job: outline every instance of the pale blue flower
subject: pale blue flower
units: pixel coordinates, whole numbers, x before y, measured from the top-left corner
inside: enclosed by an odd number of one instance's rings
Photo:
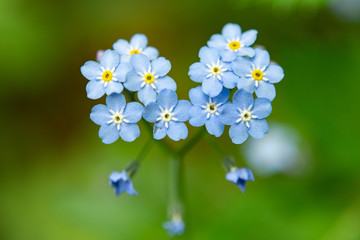
[[[174,80],[167,75],[171,68],[171,64],[169,60],[168,60],[163,57],[158,58],[150,62],[149,58],[142,54],[138,54],[131,57],[131,64],[133,67],[133,71],[129,72],[126,77],[126,81],[124,85],[128,90],[133,91],[138,91],[138,98],[145,106],[152,102],[155,102],[157,94],[164,89],[176,90],[176,84]]]
[[[233,168],[231,171],[226,174],[226,180],[227,180],[234,183],[236,185],[237,185],[242,192],[245,192],[246,186],[246,182],[249,181],[253,181],[255,180],[253,174],[251,170],[247,168]]]
[[[151,122],[155,122],[153,130],[154,138],[160,140],[158,139],[163,139],[167,134],[169,138],[175,141],[186,138],[188,134],[188,130],[186,126],[183,122],[189,120],[189,111],[191,107],[191,103],[189,101],[183,100],[178,101],[177,94],[173,91],[168,89],[164,89],[158,94],[156,103],[154,102],[146,106],[143,116],[146,121]]]
[[[211,97],[216,97],[222,91],[223,87],[230,89],[236,87],[239,80],[239,77],[234,74],[231,69],[229,64],[225,64],[221,59],[217,50],[206,47],[202,47],[199,52],[200,62],[197,62],[191,65],[189,71],[189,76],[193,81],[202,83],[202,88],[203,92]]]
[[[109,177],[110,183],[109,181],[110,186],[114,188],[114,192],[116,195],[120,195],[121,194],[125,191],[130,195],[137,195],[137,193],[134,188],[131,180],[128,176],[126,171],[124,170],[120,173],[115,171],[111,173],[111,174]]]
[[[130,62],[130,57],[134,54],[143,54],[149,58],[151,60],[156,59],[159,55],[159,53],[157,49],[153,47],[149,47],[147,46],[148,42],[147,37],[143,34],[135,34],[130,40],[130,42],[127,41],[123,39],[116,40],[118,41],[113,44],[114,51],[115,50],[120,54],[121,58],[121,62]]]
[[[177,219],[173,219],[172,221],[165,222],[163,223],[163,227],[166,231],[167,230],[169,236],[172,237],[177,235],[181,235],[184,233],[185,229],[185,224],[181,218]]]
[[[81,72],[89,81],[86,87],[87,97],[91,99],[97,99],[101,97],[105,94],[110,95],[113,93],[120,93],[123,91],[123,87],[122,82],[124,82],[126,75],[131,69],[131,65],[127,63],[120,63],[119,54],[112,50],[106,50],[101,56],[100,63],[93,61],[87,61],[81,68]]]
[[[216,49],[219,51],[223,61],[226,62],[230,62],[234,60],[238,56],[244,56],[253,57],[255,53],[253,48],[249,47],[256,41],[257,35],[257,30],[250,30],[243,33],[241,31],[241,27],[237,24],[229,23],[224,26],[222,30],[222,34],[214,34],[208,42],[208,46]]]
[[[222,114],[223,117],[221,118],[224,124],[231,125],[229,132],[230,137],[235,144],[241,144],[247,139],[249,135],[256,139],[263,138],[269,130],[268,123],[263,119],[270,115],[272,109],[270,100],[263,98],[258,98],[254,100],[252,94],[247,92],[243,90],[238,90],[233,97],[233,104],[225,104]]]
[[[201,126],[205,124],[207,131],[211,134],[217,137],[221,136],[224,130],[224,125],[221,120],[222,116],[222,111],[225,105],[228,104],[227,101],[229,97],[229,89],[223,88],[222,92],[216,97],[212,98],[202,92],[201,86],[197,86],[199,87],[194,88],[189,91],[189,96],[191,101],[193,105],[190,110],[189,115],[190,113],[189,123],[193,126],[197,127]]]
[[[99,104],[93,107],[92,111],[90,115],[91,120],[98,125],[100,125],[99,136],[102,140],[103,143],[109,144],[114,142],[120,137],[125,141],[130,142],[134,141],[138,137],[140,136],[140,131],[138,126],[136,123],[141,119],[144,107],[139,103],[133,102],[126,104],[125,97],[121,94],[111,94],[106,99],[106,105]]]
[[[253,58],[239,57],[231,63],[234,73],[241,77],[238,83],[238,88],[242,89],[253,94],[254,90],[258,98],[266,98],[272,101],[275,97],[276,93],[274,83],[280,82],[284,78],[284,73],[283,69],[279,66],[275,64],[270,64],[270,57],[269,53],[265,50],[259,49],[255,49],[256,54]]]

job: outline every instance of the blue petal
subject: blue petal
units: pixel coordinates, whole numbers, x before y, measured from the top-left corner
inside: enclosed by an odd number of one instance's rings
[[[246,189],[246,181],[239,179],[238,180],[236,184],[243,193],[245,193]]]
[[[91,82],[90,80],[86,86],[87,96],[90,99],[98,99],[102,97],[105,93],[104,86],[103,82],[99,80],[92,80]]]
[[[112,94],[106,97],[106,103],[109,109],[119,112],[124,109],[125,105],[126,105],[126,101],[124,96],[122,95],[124,94]]]
[[[121,55],[120,58],[120,62],[123,63],[130,63],[130,61],[131,55],[129,54],[125,55]]]
[[[145,84],[145,86],[143,88],[139,89],[138,93],[138,97],[139,99],[145,106],[152,102],[155,102],[156,100],[156,93],[155,89],[152,88],[149,84]]]
[[[129,55],[130,51],[130,46],[128,42],[129,41],[123,40],[125,39],[120,39],[116,41],[113,45],[114,50],[116,50],[119,54],[124,55]]]
[[[99,136],[102,140],[102,142],[106,144],[110,144],[116,141],[119,137],[119,133],[115,124],[110,124],[112,125],[104,124],[106,125],[102,125],[99,130]]]
[[[143,54],[149,58],[150,60],[154,60],[155,59],[159,56],[159,52],[156,48],[152,47],[147,47],[142,51],[142,55]]]
[[[102,76],[102,72],[100,66],[100,64],[94,61],[87,61],[80,69],[83,76],[89,80],[96,80],[97,78]]]
[[[118,94],[122,92],[123,91],[123,87],[122,83],[115,81],[110,81],[106,87],[105,88],[105,93],[108,95],[110,95],[114,93],[118,93]]]
[[[284,75],[284,71],[283,70],[279,65],[271,64],[267,68],[264,73],[264,77],[268,78],[270,83],[275,83],[279,82],[283,79]]]
[[[258,98],[266,98],[270,100],[271,101],[275,98],[276,94],[275,88],[273,84],[268,82],[262,81],[260,81],[258,86],[255,91],[256,94]]]
[[[233,102],[236,107],[242,109],[240,110],[247,109],[253,104],[254,100],[252,94],[243,90],[238,90],[238,91],[234,93],[233,98]]]
[[[255,98],[254,104],[252,109],[253,115],[255,115],[258,119],[262,119],[268,117],[270,114],[272,110],[272,108],[270,100],[263,98],[257,98],[256,100]]]
[[[255,90],[255,80],[251,78],[243,77],[245,78],[240,78],[238,82],[238,84],[237,86],[240,91],[241,89],[246,91],[250,93],[253,93]]]
[[[176,91],[177,88],[176,83],[172,78],[168,76],[163,76],[165,77],[161,77],[155,80],[154,83],[156,87],[156,91],[159,92],[164,89],[168,89],[174,91]]]
[[[210,39],[207,43],[209,47],[219,49],[217,50],[225,49],[227,44],[227,43],[222,35],[218,34],[213,34],[215,35],[212,35]]]
[[[257,30],[250,30],[246,31],[242,34],[241,39],[241,44],[247,46],[251,46],[256,40],[258,32]]]
[[[192,104],[202,106],[207,104],[209,100],[209,96],[203,93],[202,88],[203,87],[200,86],[190,89],[189,93],[189,97],[192,103]]]
[[[220,137],[222,134],[224,130],[224,125],[220,120],[218,116],[213,115],[212,114],[206,123],[206,128],[209,133],[209,134],[214,135],[217,137]]]
[[[157,120],[160,116],[161,112],[157,103],[150,103],[150,104],[146,106],[143,115],[144,119],[149,122],[156,122]]]
[[[220,116],[220,120],[226,125],[233,125],[236,121],[236,120],[240,118],[239,112],[238,112],[236,108],[233,104],[229,102],[230,103],[226,103],[222,108],[222,110]]]
[[[159,140],[163,139],[166,135],[166,129],[162,122],[156,122],[154,125],[153,131],[153,135],[155,139]]]
[[[248,58],[244,57],[238,57],[237,59],[232,62],[231,67],[234,73],[239,76],[243,78],[247,75],[250,74],[252,74],[253,71],[251,62]]]
[[[220,55],[223,61],[226,62],[231,62],[235,59],[237,55],[236,52],[235,52],[231,50],[225,49],[227,50],[220,51]]]
[[[241,144],[242,143],[247,139],[249,134],[248,135],[248,130],[246,126],[243,122],[240,122],[240,123],[232,125],[229,130],[229,135],[233,142],[233,143],[237,144]]]
[[[124,169],[121,173],[116,171],[114,171],[110,174],[109,179],[111,184],[113,184],[117,182],[122,179],[122,180],[126,181],[128,178],[125,170]]]
[[[194,106],[190,108],[189,113],[189,121],[190,125],[194,126],[195,127],[199,127],[205,124],[206,120],[206,112],[199,106]]]
[[[126,76],[126,80],[124,84],[125,88],[126,88],[131,91],[138,91],[140,89],[143,82],[143,78],[134,71],[130,71]]]
[[[144,108],[140,103],[136,102],[131,102],[126,105],[123,115],[125,119],[131,123],[136,123],[141,120],[143,114]]]
[[[255,180],[253,174],[251,170],[247,168],[238,168],[234,170],[236,171],[235,172],[240,179],[247,181],[253,181]]]
[[[167,89],[161,90],[157,97],[157,103],[164,109],[169,109],[173,107],[177,104],[178,99],[176,94],[174,91]]]
[[[270,62],[270,57],[269,53],[265,50],[263,50],[258,48],[256,49],[255,50],[255,56],[250,59],[254,64],[256,68],[257,69],[261,69],[268,66]]]
[[[237,56],[243,56],[254,57],[255,53],[255,50],[253,48],[249,47],[241,47],[237,52]]]
[[[229,23],[225,25],[222,30],[222,34],[226,39],[231,40],[235,40],[236,38],[241,36],[241,27],[237,24]]]
[[[152,70],[155,74],[161,77],[166,75],[170,70],[171,69],[171,65],[170,61],[163,57],[161,57],[156,59],[151,62]]]
[[[216,64],[217,62],[220,58],[218,51],[218,50],[205,46],[200,49],[199,54],[200,62],[204,63],[205,64]]]
[[[234,171],[230,171],[232,172],[228,172],[226,175],[226,180],[227,180],[234,183],[235,184],[236,184],[238,180],[238,176],[236,172]]]
[[[224,88],[223,89],[218,96],[217,96],[212,99],[215,104],[220,104],[220,103],[222,104],[226,102],[227,102],[228,98],[229,98],[230,92],[228,89]],[[196,87],[200,89],[198,90],[201,90],[200,87]]]
[[[253,138],[258,139],[263,138],[269,131],[269,127],[266,121],[267,120],[262,119],[262,120],[253,119],[249,122],[250,126],[249,133]]]
[[[148,72],[150,66],[150,62],[149,58],[142,54],[133,54],[130,59],[130,62],[134,69],[136,73],[143,73]]]
[[[130,195],[137,195],[137,193],[134,188],[133,185],[132,181],[130,180],[129,180],[124,184],[126,184],[125,186],[126,192]]]
[[[166,132],[170,139],[175,140],[173,141],[178,141],[181,139],[186,139],[186,138],[188,135],[188,130],[186,126],[183,122],[177,122],[171,121],[170,123],[169,121],[169,126]]]
[[[128,63],[121,63],[116,69],[113,74],[115,78],[117,78],[119,82],[125,82],[126,78],[126,75],[132,70],[132,66]]]
[[[225,88],[232,89],[238,85],[239,77],[234,74],[233,72],[227,71],[222,74],[221,79]]]
[[[190,66],[188,74],[191,80],[192,80],[195,82],[203,82],[208,74],[208,69],[204,64],[200,62],[196,62]]]
[[[179,100],[173,111],[174,117],[178,119],[178,121],[188,121],[189,119],[189,111],[192,106],[192,105],[189,101],[185,100]]]
[[[211,97],[215,97],[218,95],[219,95],[223,88],[223,86],[219,80],[214,76],[212,76],[204,80],[202,84],[202,88],[203,92]]]
[[[130,44],[136,49],[143,49],[147,46],[148,42],[147,37],[143,34],[135,34],[130,40]]]
[[[120,129],[120,136],[123,140],[127,142],[131,142],[133,141],[140,136],[140,130],[137,124],[135,123],[122,123]]]
[[[122,194],[125,190],[125,182],[122,180],[121,180],[117,182],[112,185],[114,189],[114,193],[117,195],[118,195]]]
[[[107,106],[106,106],[102,104],[98,104],[93,107],[91,111],[90,118],[92,121],[98,125],[102,125],[107,123],[111,118],[112,115],[110,113]]]
[[[118,53],[115,51],[107,49],[101,57],[100,61],[101,67],[102,65],[105,69],[110,70],[114,69],[118,66],[120,62],[120,58],[119,53]]]

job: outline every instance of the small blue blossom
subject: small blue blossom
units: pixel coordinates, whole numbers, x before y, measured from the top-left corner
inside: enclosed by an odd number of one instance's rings
[[[134,141],[136,138],[140,136],[140,131],[138,126],[136,123],[141,119],[144,107],[139,103],[133,102],[126,104],[125,97],[121,94],[114,94],[107,96],[106,101],[107,105],[99,104],[93,107],[90,117],[93,122],[101,126],[99,132],[99,136],[102,140],[103,143],[109,144],[114,142],[120,137],[125,141],[130,142]]]
[[[201,86],[199,86],[190,90],[189,95],[191,101],[193,105],[188,113],[190,114],[189,123],[193,126],[198,127],[205,124],[207,131],[211,134],[217,137],[221,136],[224,130],[224,125],[221,120],[222,115],[222,111],[225,105],[231,103],[227,103],[229,96],[229,90],[224,87],[220,94],[214,98],[212,98],[202,92]]]
[[[270,100],[263,98],[258,98],[254,100],[252,94],[247,92],[243,90],[238,90],[233,97],[233,104],[225,104],[222,114],[223,117],[221,118],[224,124],[231,125],[229,132],[230,137],[235,144],[241,144],[247,139],[249,135],[256,139],[263,138],[269,130],[268,123],[263,119],[270,115],[272,108]]]
[[[130,42],[126,41],[127,40],[121,39],[117,40],[113,45],[114,50],[118,52],[120,54],[121,58],[121,63],[126,62],[126,63],[130,62],[130,57],[134,54],[143,54],[149,58],[151,60],[156,59],[159,55],[159,53],[157,49],[153,47],[147,47],[148,42],[147,37],[143,34],[135,34],[130,40]]]
[[[184,233],[185,229],[185,224],[181,218],[175,218],[171,221],[165,222],[163,223],[163,227],[166,231],[167,230],[169,236],[172,237],[176,235],[181,235]]]
[[[158,94],[156,103],[154,102],[146,106],[143,116],[146,121],[151,122],[155,122],[153,132],[154,138],[159,140],[164,138],[167,134],[172,140],[176,141],[186,138],[188,134],[188,130],[186,126],[183,122],[189,120],[189,111],[191,107],[191,103],[189,101],[183,100],[178,101],[177,94],[173,91],[168,89],[164,89]]]
[[[109,95],[113,93],[120,93],[123,91],[123,87],[122,82],[124,82],[126,75],[131,69],[131,65],[127,63],[120,63],[119,54],[112,50],[106,50],[101,56],[100,63],[93,61],[87,61],[81,68],[81,72],[89,81],[86,87],[87,97],[91,99],[98,99],[105,94]]]
[[[262,98],[266,98],[272,101],[275,97],[276,93],[275,88],[273,84],[279,82],[283,79],[284,75],[283,69],[279,66],[275,64],[270,64],[270,57],[269,53],[265,50],[259,49],[255,49],[256,55],[250,59],[245,57],[239,57],[231,64],[233,69],[234,73],[241,77],[238,83],[238,88],[252,93],[255,91],[257,97]]]
[[[156,59],[150,62],[149,58],[142,54],[132,55],[130,62],[133,67],[133,71],[129,72],[126,77],[126,81],[124,85],[128,90],[133,91],[138,91],[138,98],[145,106],[152,102],[155,102],[157,94],[163,89],[169,89],[175,91],[176,89],[176,84],[173,79],[166,75],[171,69],[171,65],[170,61],[162,57]]]
[[[133,195],[137,195],[137,193],[134,188],[131,180],[128,176],[125,170],[124,170],[120,173],[115,171],[111,173],[110,177],[109,175],[110,183],[109,181],[110,186],[114,188],[114,192],[117,196],[118,195],[122,194],[125,190],[128,194]]]
[[[239,187],[242,192],[245,192],[246,186],[246,182],[249,181],[253,181],[255,180],[253,174],[251,170],[247,168],[233,168],[231,171],[226,174],[226,180],[232,182]]]
[[[237,86],[239,79],[239,77],[232,72],[229,64],[225,64],[221,59],[219,54],[217,50],[206,47],[202,47],[199,52],[200,62],[197,62],[191,65],[188,73],[190,78],[195,82],[201,82],[203,92],[211,97],[216,97],[222,91],[223,87],[231,89]]]
[[[219,50],[221,58],[225,62],[230,62],[234,60],[238,56],[246,56],[253,57],[255,54],[254,49],[250,47],[256,40],[257,36],[257,30],[250,30],[243,33],[241,31],[241,27],[237,24],[229,23],[224,26],[222,30],[222,34],[214,34],[208,42],[208,46],[215,49]]]

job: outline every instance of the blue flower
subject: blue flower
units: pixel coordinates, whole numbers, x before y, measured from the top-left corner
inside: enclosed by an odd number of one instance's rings
[[[101,126],[99,132],[99,136],[102,140],[103,143],[109,144],[115,142],[120,136],[124,141],[131,142],[140,136],[140,131],[138,126],[136,123],[141,119],[144,107],[139,103],[133,102],[126,104],[125,97],[121,94],[111,94],[106,99],[106,105],[99,104],[93,107],[90,117],[93,122]]]
[[[131,65],[126,63],[120,63],[119,54],[112,50],[106,50],[102,55],[100,59],[100,63],[93,61],[87,61],[81,68],[82,73],[89,81],[86,87],[87,94],[88,98],[93,99],[97,99],[101,97],[105,94],[109,95],[113,93],[120,93],[123,91],[123,87],[122,82],[124,82],[126,75],[131,69]]]
[[[202,92],[201,86],[199,86],[190,90],[189,95],[191,101],[193,105],[188,113],[190,114],[189,123],[193,126],[198,127],[205,124],[207,131],[211,134],[217,137],[221,136],[224,130],[224,125],[221,120],[222,115],[222,111],[225,105],[231,103],[227,103],[229,96],[229,90],[224,87],[222,91],[216,98],[212,98]]]
[[[130,43],[124,39],[120,39],[116,42],[113,45],[114,50],[115,50],[120,54],[121,58],[121,63],[126,62],[126,63],[130,62],[130,57],[134,54],[143,54],[149,58],[151,60],[155,59],[158,57],[159,53],[157,49],[153,47],[147,47],[148,42],[147,37],[143,34],[136,34],[131,38]]]
[[[191,104],[189,101],[183,100],[178,101],[176,93],[172,90],[164,89],[158,94],[156,103],[154,102],[146,106],[143,116],[146,121],[151,122],[155,122],[153,130],[155,140],[156,139],[163,139],[167,134],[172,140],[176,141],[186,138],[188,134],[188,130],[186,126],[183,122],[189,120],[189,109],[191,108]]]
[[[249,47],[254,43],[257,37],[257,30],[251,30],[241,33],[241,27],[237,24],[228,23],[224,26],[222,30],[222,34],[214,34],[208,42],[208,46],[216,49],[220,51],[220,55],[223,61],[227,62],[231,62],[238,56],[246,56],[253,57],[255,53],[253,48]]]
[[[200,62],[197,62],[191,65],[189,71],[189,76],[193,81],[198,82],[202,82],[202,88],[203,92],[211,97],[216,97],[222,91],[223,87],[230,89],[236,87],[239,79],[231,70],[229,64],[225,64],[220,58],[219,54],[217,50],[206,47],[202,47],[199,52]]]
[[[134,188],[131,180],[128,176],[125,170],[124,170],[120,173],[115,171],[111,173],[110,177],[109,175],[110,183],[109,181],[110,186],[114,188],[114,192],[117,196],[118,195],[122,194],[125,190],[128,194],[133,195],[137,195],[137,193]]]
[[[232,182],[239,187],[242,192],[245,192],[246,186],[246,181],[253,181],[255,180],[253,174],[251,170],[247,168],[233,168],[230,172],[226,174],[226,180]]]
[[[166,231],[167,230],[169,236],[172,237],[176,235],[180,235],[184,233],[185,229],[185,224],[182,220],[181,218],[175,218],[171,221],[165,222],[163,223],[163,227]]]
[[[222,114],[223,117],[221,118],[224,124],[231,125],[229,132],[230,137],[235,144],[241,144],[247,139],[249,135],[256,139],[264,137],[269,130],[268,123],[263,119],[270,115],[272,108],[270,100],[263,98],[258,98],[254,100],[252,94],[247,92],[243,90],[238,90],[233,97],[233,104],[225,104]]]
[[[256,55],[250,59],[245,57],[239,57],[231,64],[233,69],[234,73],[241,77],[238,83],[238,88],[253,93],[255,90],[256,96],[262,98],[266,98],[272,101],[275,97],[276,94],[274,85],[272,84],[279,82],[283,79],[284,75],[283,69],[279,66],[274,64],[270,64],[270,58],[269,53],[265,50],[259,49],[255,49]]]
[[[162,57],[156,59],[150,62],[149,58],[142,54],[138,54],[131,57],[131,63],[133,67],[133,71],[129,72],[126,77],[126,81],[124,85],[128,90],[133,91],[138,91],[138,97],[140,101],[146,105],[152,102],[155,102],[157,93],[158,93],[163,89],[169,89],[175,91],[176,89],[176,84],[174,80],[168,76],[165,75],[170,71],[171,67],[170,61]]]

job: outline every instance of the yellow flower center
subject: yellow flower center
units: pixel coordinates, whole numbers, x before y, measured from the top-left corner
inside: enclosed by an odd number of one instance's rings
[[[252,76],[255,80],[260,81],[264,78],[262,77],[264,76],[262,71],[260,70],[254,70],[252,74]]]
[[[140,54],[140,51],[136,49],[133,49],[130,53],[130,55],[136,54]]]
[[[218,67],[214,67],[213,70],[213,71],[215,74],[219,72],[220,69]]]
[[[144,81],[149,84],[153,83],[155,79],[153,75],[151,73],[147,73],[149,74],[144,75]]]
[[[113,73],[110,71],[106,70],[106,72],[105,70],[102,76],[103,81],[108,82],[110,82],[111,81],[113,77]]]
[[[241,46],[240,42],[236,41],[233,41],[229,43],[229,48],[232,50],[236,50],[240,48]]]

